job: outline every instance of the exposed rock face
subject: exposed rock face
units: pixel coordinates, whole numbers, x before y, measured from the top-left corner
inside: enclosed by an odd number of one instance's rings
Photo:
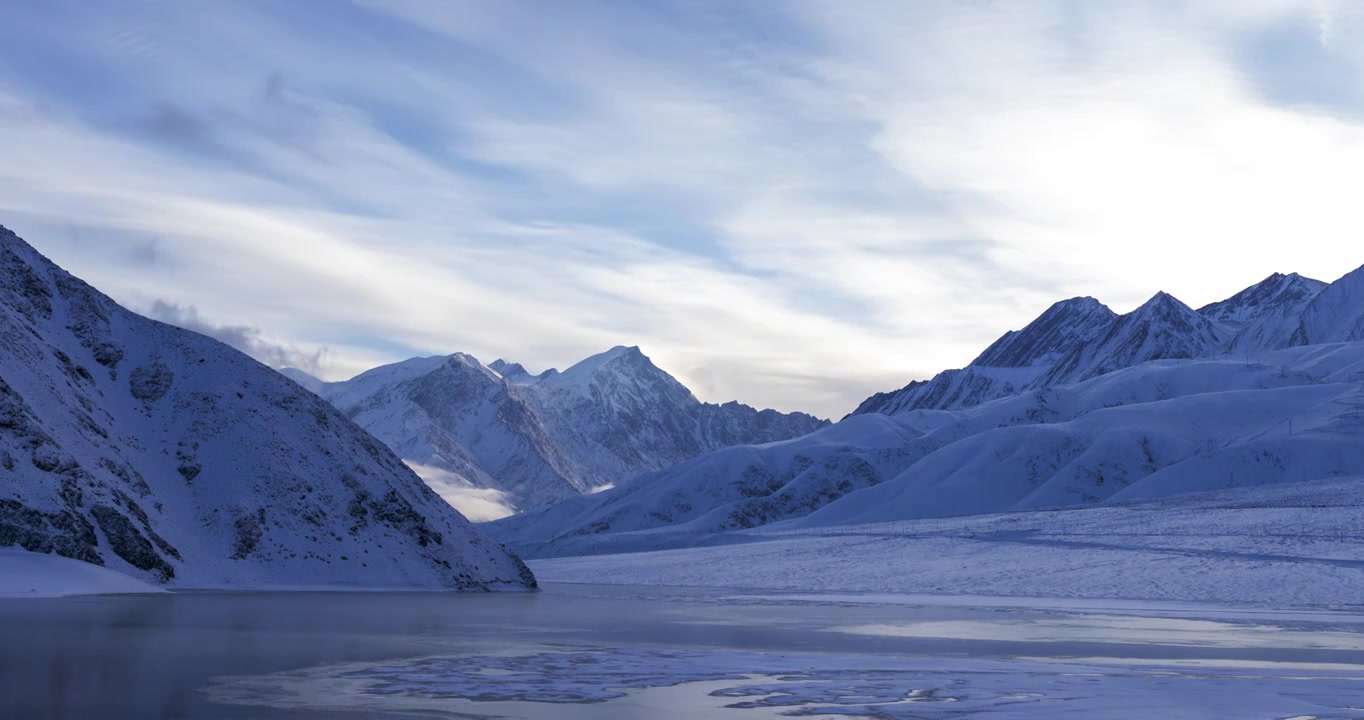
[[[389,450],[325,402],[271,370],[217,341],[135,315],[48,261],[8,230],[0,228],[0,545],[80,559],[153,581],[189,587],[339,584],[471,589],[526,588],[534,583],[519,560],[480,533],[437,496]]]

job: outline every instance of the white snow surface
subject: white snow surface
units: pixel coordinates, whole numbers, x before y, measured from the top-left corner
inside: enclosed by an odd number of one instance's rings
[[[733,403],[718,405],[699,402],[687,388],[656,366],[636,347],[617,347],[584,360],[561,373],[551,370],[532,377],[520,366],[499,359],[487,367],[467,354],[414,359],[368,371],[346,382],[322,384],[316,391],[385,443],[408,463],[443,473],[443,487],[492,491],[507,510],[531,508],[574,497],[728,446],[791,438],[828,424],[802,413],[784,414]],[[452,490],[444,495],[459,508],[486,516],[487,496]]]
[[[33,553],[12,548],[0,548],[0,598],[44,598],[80,595],[144,593],[162,593],[164,589],[138,580],[125,574],[85,562],[52,555]]]
[[[1316,606],[1358,605],[1364,594],[1364,545],[1358,542],[1359,527],[1364,527],[1364,478],[1341,479],[1237,489],[1096,508],[1024,512],[822,528],[788,529],[775,526],[728,534],[709,547],[535,560],[530,564],[544,582],[711,587],[817,593],[826,600],[882,602],[913,594],[1031,598],[1090,598]]]
[[[467,522],[378,441],[313,394],[283,376],[212,339],[135,315],[51,263],[13,234],[0,229],[0,544],[83,560],[149,582],[177,587],[259,587],[327,585],[469,589],[527,588],[534,580],[521,562]]]

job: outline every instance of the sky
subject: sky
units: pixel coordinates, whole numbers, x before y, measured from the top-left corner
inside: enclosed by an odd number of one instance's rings
[[[967,362],[1004,331],[1021,327],[1056,300],[1090,294],[1123,313],[1163,289],[1195,307],[1228,296],[1278,270],[1333,280],[1364,262],[1364,4],[1326,0],[1092,1],[709,0],[599,1],[332,0],[197,2],[55,0],[0,3],[0,222],[131,309],[222,338],[269,364],[298,366],[331,381],[408,356],[467,352],[487,362],[503,357],[537,373],[619,345],[637,345],[702,398],[841,417],[865,397]]]

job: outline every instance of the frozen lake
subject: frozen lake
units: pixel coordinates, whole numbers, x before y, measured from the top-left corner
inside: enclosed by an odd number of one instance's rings
[[[1344,611],[1291,611],[1114,601],[1040,601],[902,596],[831,596],[553,584],[537,595],[368,594],[364,593],[202,594],[93,597],[52,600],[0,600],[0,718],[554,718],[680,719],[685,718],[1150,718],[1319,719],[1364,717],[1364,617]]]

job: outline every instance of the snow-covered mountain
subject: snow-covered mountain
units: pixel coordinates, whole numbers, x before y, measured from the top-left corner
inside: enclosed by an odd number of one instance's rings
[[[1023,391],[1064,358],[1107,334],[1119,317],[1095,298],[1083,297],[1058,302],[1020,331],[1010,331],[994,343],[965,369],[944,371],[929,381],[915,381],[898,391],[876,394],[862,403],[852,414],[877,413],[891,415],[915,409],[940,409],[968,407]]]
[[[1187,359],[1204,357],[1221,346],[1223,336],[1220,328],[1169,294],[1160,292],[1134,311],[1115,318],[1102,336],[1077,344],[1033,383],[1032,387],[1046,387],[1083,381],[1151,360],[1164,359]]]
[[[1291,345],[1301,345],[1364,340],[1364,267],[1361,267],[1322,290],[1307,304],[1301,315],[1299,326],[1287,342]]]
[[[759,410],[734,402],[719,405],[700,402],[686,387],[651,362],[637,347],[619,347],[586,359],[564,371],[549,370],[533,377],[521,365],[498,360],[486,366],[466,354],[410,360],[372,370],[345,382],[321,384],[316,391],[426,474],[440,473],[442,483],[500,492],[503,501],[515,508],[529,508],[584,494],[724,447],[789,439],[829,424],[806,414]],[[459,503],[459,487],[447,497]]]
[[[1194,310],[1163,291],[1129,314],[1117,315],[1093,298],[1075,298],[1055,304],[1025,328],[1005,334],[965,368],[945,371],[927,381],[913,381],[900,390],[873,395],[852,411],[854,415],[874,412],[891,415],[917,409],[962,409],[1029,390],[1078,382],[1155,359],[1239,357],[1252,360],[1256,354],[1294,346],[1364,339],[1364,267],[1329,285],[1297,274],[1275,274],[1225,300]]]
[[[1089,297],[1062,301],[1021,331],[1008,333],[967,366],[871,399],[839,424],[791,441],[713,453],[594,496],[493,524],[494,535],[537,557],[664,548],[702,543],[721,533],[764,524],[816,526],[1104,503],[1245,485],[1364,474],[1364,342],[1338,342],[1363,339],[1364,269],[1328,285],[1294,275],[1275,275],[1229,299],[1195,311],[1164,292],[1121,317]]]
[[[792,441],[714,452],[615,489],[489,525],[490,532],[530,558],[647,550],[703,544],[724,533],[755,526],[812,527],[1107,503],[1234,487],[1364,475],[1364,343],[1296,347],[1266,354],[1262,360],[1156,360],[1076,384],[1033,390],[959,411],[913,410],[890,416],[868,412]]]
[[[1304,277],[1296,273],[1285,274],[1275,273],[1262,281],[1247,288],[1225,300],[1209,304],[1199,309],[1198,313],[1211,321],[1239,328],[1279,314],[1284,307],[1299,312],[1318,294],[1326,287],[1327,283]]]
[[[317,396],[243,354],[210,338],[135,315],[49,261],[11,232],[0,227],[0,545],[83,560],[154,582],[184,587],[378,586],[471,589],[526,589],[535,579],[518,559],[476,529],[432,491],[388,449]]]
[[[1276,273],[1265,280],[1223,301],[1200,308],[1199,314],[1224,327],[1231,336],[1219,353],[1231,356],[1246,357],[1268,349],[1276,349],[1299,343],[1290,342],[1302,323],[1302,316],[1307,306],[1327,287],[1327,283],[1303,277],[1295,273],[1286,275]]]

